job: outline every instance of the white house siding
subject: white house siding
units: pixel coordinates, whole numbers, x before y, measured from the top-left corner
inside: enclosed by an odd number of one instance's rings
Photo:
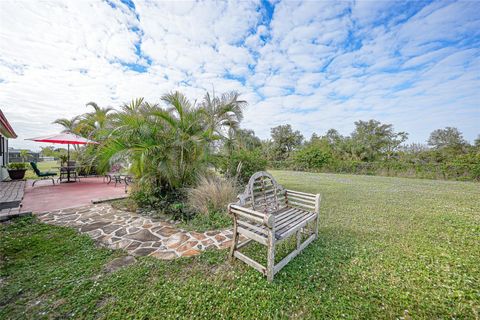
[[[0,133],[0,168],[1,166],[0,173],[0,181],[3,181],[6,177],[7,179],[8,174],[7,170],[4,168],[8,163],[8,139]]]

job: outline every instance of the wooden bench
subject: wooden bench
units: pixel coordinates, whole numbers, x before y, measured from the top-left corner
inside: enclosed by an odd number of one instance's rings
[[[229,213],[233,216],[234,224],[234,231],[232,245],[230,254],[232,259],[236,257],[267,276],[268,281],[273,281],[274,275],[278,272],[318,236],[318,232],[320,201],[320,194],[313,194],[283,189],[268,172],[257,172],[250,179],[243,194],[239,195],[239,201],[228,206]],[[239,251],[243,247],[252,241],[267,246],[267,267],[262,265]],[[275,246],[293,235],[296,235],[296,248],[275,266]],[[240,235],[244,236],[247,240],[240,244]],[[302,235],[307,235],[306,241],[302,242]]]

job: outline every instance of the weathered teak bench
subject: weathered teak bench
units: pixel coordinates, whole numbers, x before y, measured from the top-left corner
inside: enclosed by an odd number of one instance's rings
[[[275,274],[281,270],[285,265],[297,255],[318,236],[318,231],[320,200],[320,195],[288,190],[279,185],[268,172],[257,172],[250,179],[244,193],[239,196],[239,201],[235,204],[230,204],[228,208],[234,220],[234,232],[231,250],[231,258],[236,257],[267,276],[268,281],[272,281]],[[253,240],[267,246],[267,267],[262,265],[239,251],[243,247]],[[292,235],[296,235],[296,249],[275,265],[275,246]],[[248,239],[240,244],[239,238],[240,234]],[[302,238],[305,234],[309,237],[302,243]]]

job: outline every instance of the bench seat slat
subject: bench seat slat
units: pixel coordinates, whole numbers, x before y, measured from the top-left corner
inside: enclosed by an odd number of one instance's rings
[[[312,215],[307,218],[307,219],[300,221],[302,222],[289,229],[287,229],[276,235],[276,237],[278,236],[277,240],[280,241],[286,238],[287,238],[300,229],[305,227],[307,223],[314,221],[316,219],[316,215]]]
[[[304,218],[308,216],[312,213],[307,211],[303,211],[301,212],[296,212],[296,214],[288,217],[288,218],[283,220],[280,222],[275,222],[276,231],[277,230],[279,230],[283,228],[288,225],[293,225],[297,222],[306,219]]]
[[[275,225],[277,226],[287,219],[290,219],[298,215],[302,210],[298,208],[293,207],[289,207],[290,210],[287,211],[278,216],[275,216]]]
[[[301,217],[301,218],[291,222],[290,224],[287,224],[283,226],[279,230],[275,232],[275,235],[277,239],[282,239],[286,237],[292,233],[291,231],[295,231],[298,230],[299,226],[304,226],[305,222],[309,221],[317,217],[315,213],[308,213],[310,214]]]

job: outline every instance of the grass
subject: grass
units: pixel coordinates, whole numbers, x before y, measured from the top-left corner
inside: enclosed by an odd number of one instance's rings
[[[206,252],[198,257],[167,262],[147,257],[130,266],[113,273],[104,272],[104,264],[125,253],[95,247],[92,240],[69,229],[41,224],[32,219],[21,219],[0,227],[0,277],[0,318],[63,318],[68,317],[108,319],[123,318],[149,319],[160,318],[363,318],[401,318],[428,319],[443,318],[478,319],[480,311],[480,189],[479,183],[422,180],[382,177],[273,171],[274,176],[288,188],[323,193],[320,238],[283,269],[270,284],[257,272],[239,262],[228,264],[226,251]],[[254,247],[249,252],[257,256],[261,254],[261,249]]]
[[[230,218],[226,212],[213,212],[206,214],[197,214],[193,216],[193,218],[182,222],[177,226],[188,231],[193,231],[202,232],[212,230],[218,230],[230,227],[233,225],[231,217]],[[132,198],[126,198],[124,199],[115,200],[111,202],[112,207],[116,209],[132,212],[137,212],[138,206]],[[170,220],[172,217],[159,213],[152,216],[155,218],[164,219]]]
[[[196,214],[191,220],[183,221],[177,226],[188,231],[193,231],[202,232],[212,230],[218,230],[234,226],[231,217],[227,213],[223,212],[214,212],[216,211],[205,214]]]
[[[48,171],[55,172],[58,174],[59,170],[58,167],[60,166],[58,161],[40,161],[42,162],[37,162],[37,165],[40,171],[43,172]],[[31,167],[29,163],[28,164],[28,169],[25,174],[25,179],[39,179]]]
[[[112,201],[109,203],[111,204],[113,208],[120,210],[131,212],[136,212],[138,208],[138,206],[134,200],[132,198],[128,197],[129,198],[120,199]]]

